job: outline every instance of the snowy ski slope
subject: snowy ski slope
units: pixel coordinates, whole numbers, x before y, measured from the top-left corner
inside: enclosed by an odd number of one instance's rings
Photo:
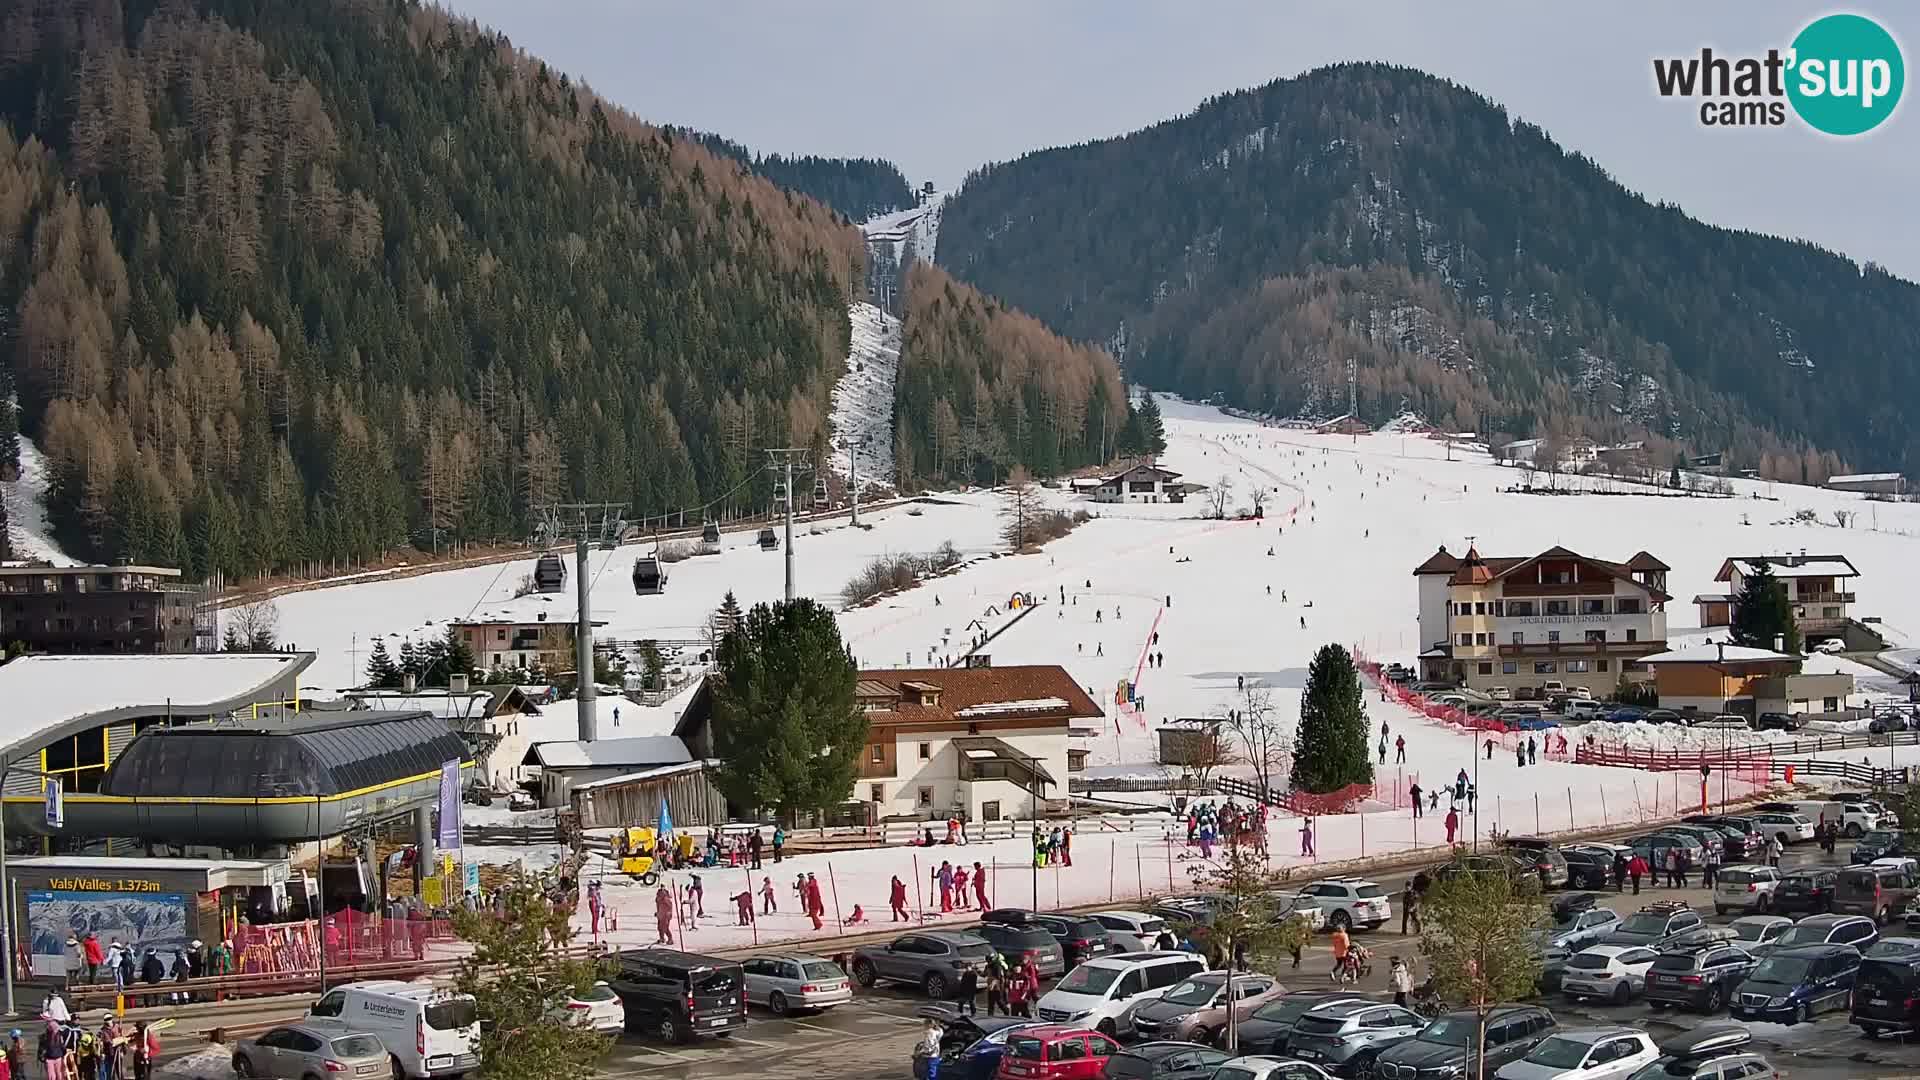
[[[872,483],[891,487],[895,483],[894,462],[893,403],[901,346],[901,325],[898,319],[867,302],[850,305],[851,342],[846,368],[833,393],[830,423],[834,473],[847,475],[849,447],[853,447],[862,488]]]

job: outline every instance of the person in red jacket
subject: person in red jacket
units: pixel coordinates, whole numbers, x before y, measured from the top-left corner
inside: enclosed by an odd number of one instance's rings
[[[87,983],[97,982],[99,968],[104,961],[104,953],[96,933],[89,931],[85,936],[82,942],[83,954],[87,970]]]
[[[820,887],[814,875],[809,873],[806,880],[806,886],[808,913],[816,930],[821,929],[824,925],[822,919],[825,909]]]
[[[1628,862],[1628,875],[1631,881],[1634,895],[1639,895],[1642,877],[1649,872],[1649,865],[1642,856],[1637,853]]]
[[[892,921],[911,921],[906,910],[907,898],[907,891],[903,881],[895,874],[891,880],[890,893],[890,903],[892,910]]]
[[[976,861],[973,865],[972,885],[980,910],[984,911],[988,910],[989,906],[986,884],[987,877],[981,862]]]

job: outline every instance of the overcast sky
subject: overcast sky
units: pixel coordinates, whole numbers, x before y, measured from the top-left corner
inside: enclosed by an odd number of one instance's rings
[[[1466,84],[1591,157],[1628,187],[1717,224],[1803,238],[1920,281],[1920,122],[1912,99],[1871,135],[1845,140],[1822,137],[1792,121],[1785,128],[1702,128],[1695,105],[1657,97],[1652,88],[1651,57],[1695,55],[1704,44],[1723,54],[1748,55],[1787,45],[1807,19],[1831,9],[1766,0],[1736,4],[1285,3],[1250,0],[968,0],[947,4],[862,0],[742,3],[708,0],[444,0],[646,119],[715,131],[760,152],[883,157],[896,162],[912,181],[952,188],[974,167],[1037,149],[1119,134],[1189,111],[1210,94],[1261,84],[1334,61],[1378,60],[1413,66]],[[1910,74],[1920,58],[1920,11],[1880,0],[1843,9],[1875,17],[1901,40]]]

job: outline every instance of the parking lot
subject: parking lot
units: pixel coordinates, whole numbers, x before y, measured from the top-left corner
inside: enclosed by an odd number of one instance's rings
[[[922,1023],[914,1014],[926,999],[904,990],[879,987],[861,991],[855,1003],[815,1016],[779,1019],[755,1010],[745,1032],[727,1040],[690,1046],[663,1046],[631,1033],[619,1042],[606,1060],[603,1076],[709,1080],[746,1075],[818,1075],[857,1080],[910,1076],[911,1053]],[[1790,1076],[1828,1080],[1874,1076],[1920,1075],[1920,1042],[1869,1041],[1839,1013],[1828,1013],[1809,1024],[1790,1026],[1762,1023],[1749,1025],[1768,1057]],[[1638,1000],[1623,1006],[1573,1001],[1553,994],[1545,1002],[1565,1026],[1625,1025],[1642,1028],[1659,1038],[1690,1028],[1705,1019],[1695,1014],[1654,1011]],[[1355,940],[1375,951],[1374,971],[1358,990],[1386,999],[1386,960],[1393,954],[1418,958],[1416,939],[1399,935],[1397,892],[1405,878],[1388,876],[1379,882],[1395,891],[1395,921],[1377,932],[1356,934]],[[1686,900],[1712,925],[1725,925],[1738,915],[1715,916],[1707,890],[1646,888],[1633,898],[1630,888],[1610,905],[1624,917],[1645,904],[1663,900]],[[1291,989],[1326,989],[1332,956],[1323,934],[1307,952],[1298,972],[1284,966],[1275,973]],[[1789,850],[1781,868],[1843,865],[1844,856],[1827,857],[1811,843]]]

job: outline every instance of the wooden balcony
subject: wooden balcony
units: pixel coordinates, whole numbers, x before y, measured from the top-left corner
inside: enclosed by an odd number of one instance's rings
[[[1518,644],[1501,644],[1497,649],[1501,658],[1537,658],[1597,656],[1641,656],[1667,651],[1666,641],[1641,641],[1631,642],[1619,641],[1597,642],[1573,641]]]

